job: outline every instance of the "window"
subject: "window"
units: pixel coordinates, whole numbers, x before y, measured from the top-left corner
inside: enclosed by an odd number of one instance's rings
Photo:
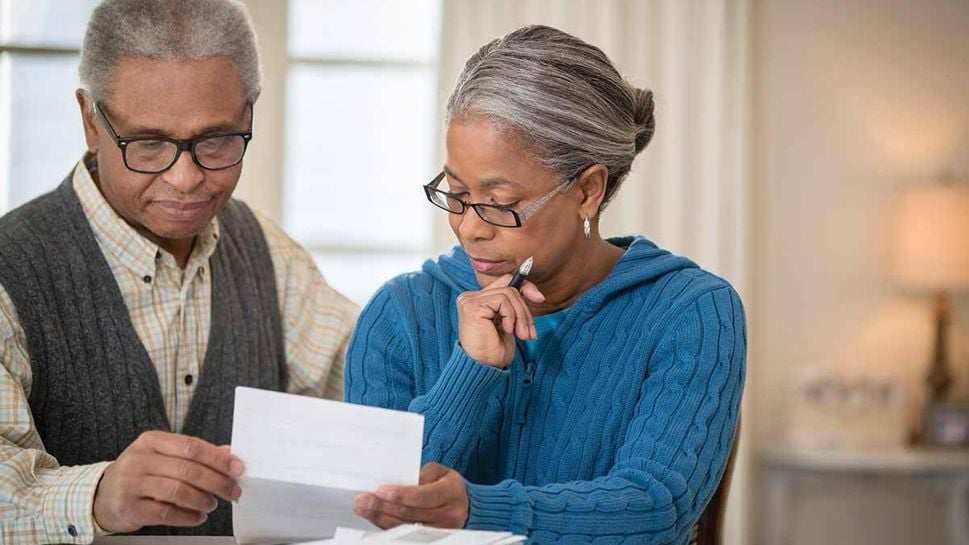
[[[78,86],[78,52],[88,16],[97,1],[93,0],[62,2],[55,0],[0,0],[0,214],[56,187],[68,174],[85,150],[79,112],[73,92]]]
[[[426,202],[420,186],[436,173],[437,67],[440,36],[441,0],[293,0],[258,4],[262,13],[269,9],[287,20],[286,36],[262,35],[263,48],[280,48],[276,63],[284,64],[286,91],[284,117],[256,116],[255,139],[259,140],[269,126],[283,138],[283,154],[268,158],[277,173],[270,191],[281,196],[281,223],[285,230],[311,252],[330,284],[363,304],[382,283],[398,273],[416,269],[433,252],[434,212]],[[0,0],[0,215],[59,185],[86,148],[74,91],[78,86],[78,55],[86,23],[98,0]]]
[[[432,249],[432,212],[419,188],[434,172],[437,66],[440,12],[440,0],[290,0],[288,16],[288,52],[290,61],[287,82],[284,175],[282,206],[283,225],[287,232],[312,252],[329,283],[361,304],[385,281],[398,273],[417,269]]]

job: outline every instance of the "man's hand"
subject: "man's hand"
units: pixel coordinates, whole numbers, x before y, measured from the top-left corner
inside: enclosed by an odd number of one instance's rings
[[[195,526],[204,522],[217,505],[215,495],[230,501],[236,501],[242,492],[235,480],[243,473],[244,464],[230,452],[228,446],[216,446],[195,437],[150,430],[142,434],[106,469],[97,487],[94,500],[94,516],[98,525],[106,531],[114,533],[135,531],[144,526],[162,525],[173,526]]]
[[[463,528],[467,522],[469,501],[463,477],[456,471],[436,463],[429,463],[422,468],[418,486],[382,486],[374,493],[364,493],[357,496],[354,503],[354,510],[357,515],[366,518],[379,527],[385,529],[403,524],[418,523],[441,528]]]

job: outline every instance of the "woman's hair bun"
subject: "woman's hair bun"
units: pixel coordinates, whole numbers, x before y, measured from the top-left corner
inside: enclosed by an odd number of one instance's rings
[[[634,87],[633,92],[634,105],[633,112],[633,119],[636,126],[635,141],[635,148],[636,154],[643,150],[650,141],[655,131],[654,103],[652,90],[635,88]]]

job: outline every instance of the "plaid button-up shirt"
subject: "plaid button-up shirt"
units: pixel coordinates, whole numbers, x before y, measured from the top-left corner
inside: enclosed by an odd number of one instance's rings
[[[74,169],[72,183],[98,243],[117,282],[136,331],[156,369],[169,421],[177,433],[183,426],[206,352],[211,314],[211,287],[209,259],[218,244],[219,224],[215,218],[198,237],[185,269],[178,268],[175,257],[139,234],[117,214],[103,198],[83,160]],[[8,293],[0,285],[0,542],[5,544],[62,543],[88,543],[98,531],[93,518],[93,495],[107,462],[84,466],[63,467],[46,451],[34,425],[28,403],[32,379],[25,334]],[[342,400],[344,352],[358,310],[356,305],[326,284],[310,255],[267,219],[256,213],[266,239],[275,272],[289,374],[289,392]]]

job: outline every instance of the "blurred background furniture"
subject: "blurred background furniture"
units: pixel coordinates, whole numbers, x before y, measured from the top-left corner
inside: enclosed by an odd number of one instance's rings
[[[792,527],[795,510],[794,499],[798,490],[831,488],[844,485],[848,481],[881,485],[888,493],[903,495],[920,489],[941,495],[946,503],[946,533],[948,545],[969,545],[969,449],[900,449],[873,451],[820,451],[780,449],[767,451],[763,459],[766,511],[764,515],[763,545],[789,545],[793,542]]]
[[[952,179],[944,179],[938,183],[909,188],[901,192],[897,210],[895,272],[900,284],[907,289],[930,294],[935,297],[932,359],[925,377],[926,388],[924,416],[932,406],[949,401],[949,393],[954,379],[949,360],[949,333],[951,321],[951,294],[969,291],[969,184],[956,184]],[[924,442],[926,438],[926,422],[924,417],[913,432],[912,442]]]

